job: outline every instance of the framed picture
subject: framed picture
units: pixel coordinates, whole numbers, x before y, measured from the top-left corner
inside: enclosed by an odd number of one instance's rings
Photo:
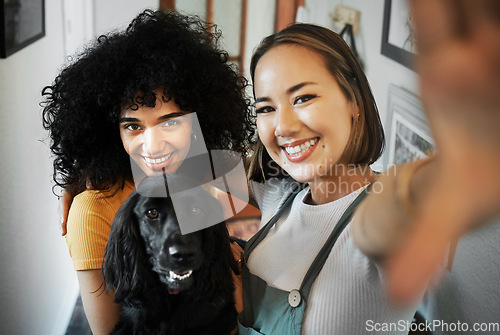
[[[413,26],[407,0],[385,0],[384,9],[383,29],[381,51],[382,54],[403,65],[413,70],[414,71],[413,60],[416,53],[413,34]]]
[[[6,58],[16,52],[37,40],[45,36],[45,16],[44,14],[45,0],[0,0],[0,58]]]
[[[434,150],[434,144],[419,98],[410,92],[400,87],[390,84],[389,89],[387,118],[385,123],[386,127],[386,141],[387,146],[385,168],[396,164],[400,164],[408,161],[426,157]]]

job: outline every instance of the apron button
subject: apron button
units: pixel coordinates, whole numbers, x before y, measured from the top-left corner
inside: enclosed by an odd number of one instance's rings
[[[289,293],[288,300],[288,301],[291,307],[298,307],[301,302],[301,295],[299,291],[297,290],[293,290]]]

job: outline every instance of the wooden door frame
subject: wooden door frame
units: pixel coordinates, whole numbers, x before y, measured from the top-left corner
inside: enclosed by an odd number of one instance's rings
[[[160,0],[159,3],[159,9],[162,10],[171,10],[175,9],[175,0]]]
[[[278,32],[292,23],[295,22],[295,18],[297,13],[298,7],[305,6],[305,0],[276,0],[275,28],[275,32]]]
[[[244,60],[246,40],[247,11],[248,4],[248,0],[241,0],[241,7],[240,34],[240,42],[239,55],[230,56],[228,60],[239,63],[240,74],[243,75],[244,71]],[[206,0],[206,16],[205,20],[208,24],[213,23],[214,19],[213,0]],[[175,10],[176,0],[159,0],[159,10]]]

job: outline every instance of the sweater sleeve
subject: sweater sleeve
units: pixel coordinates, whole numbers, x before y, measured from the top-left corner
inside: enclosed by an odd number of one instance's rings
[[[114,217],[119,208],[135,187],[132,183],[126,181],[125,185],[117,190],[113,189],[104,192],[93,190],[87,190],[83,192],[75,197],[71,206],[68,218],[66,239],[75,270],[86,270],[99,269],[102,267],[102,263],[109,234]]]
[[[75,270],[81,270],[100,269],[102,265],[105,249],[113,218],[118,208],[114,208],[108,198],[103,197],[103,195],[95,191],[86,191],[76,196],[71,206],[68,219],[68,231],[66,239]]]

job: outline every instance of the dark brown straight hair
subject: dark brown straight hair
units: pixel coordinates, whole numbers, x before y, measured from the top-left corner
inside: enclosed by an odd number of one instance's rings
[[[264,38],[252,56],[250,69],[252,82],[254,82],[255,69],[262,56],[274,47],[286,44],[300,45],[318,53],[324,61],[325,66],[338,83],[347,99],[357,106],[359,114],[353,120],[349,141],[338,163],[358,165],[368,165],[374,163],[380,156],[384,148],[385,138],[377,107],[370,86],[359,62],[350,48],[338,34],[326,28],[310,24],[297,23],[289,26],[277,33]],[[272,160],[260,140],[258,140],[254,149],[254,154],[250,163],[249,174],[249,179],[260,181],[271,176],[270,171]],[[271,170],[276,171],[275,166]],[[282,172],[277,176],[283,176]]]

